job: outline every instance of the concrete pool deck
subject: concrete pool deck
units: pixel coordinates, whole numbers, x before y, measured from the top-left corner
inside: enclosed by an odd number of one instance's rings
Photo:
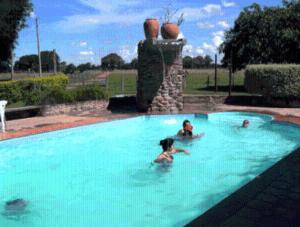
[[[249,183],[232,194],[189,224],[188,226],[300,226],[300,148],[280,161]],[[117,114],[107,111],[83,111],[75,113],[71,115],[59,115],[43,117],[36,117],[18,120],[7,121],[7,133],[1,133],[0,140],[8,139],[56,130],[118,119],[127,118],[144,114],[134,113]],[[300,125],[300,108],[274,108],[254,107],[225,105],[221,105],[216,105],[212,108],[206,108],[202,106],[185,108],[181,113],[202,113],[232,111],[245,111],[272,114],[276,120],[294,123]]]

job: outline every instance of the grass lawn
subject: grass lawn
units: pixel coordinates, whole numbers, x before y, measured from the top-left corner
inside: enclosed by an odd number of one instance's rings
[[[11,103],[10,105],[8,102],[7,108],[13,108],[24,107],[25,105],[25,103],[21,101],[20,101],[16,103]]]
[[[109,76],[108,85],[108,89],[107,91],[109,96],[117,95],[118,94],[122,94],[122,78],[124,75],[124,94],[130,95],[129,94],[135,95],[136,93],[136,86],[137,72],[133,71],[130,72],[132,73],[125,72],[124,74],[122,71],[118,71],[116,72],[111,72],[113,73]]]
[[[214,69],[204,69],[202,70],[190,70],[186,82],[186,87],[184,90],[184,94],[189,95],[214,95],[212,94],[221,95],[228,95],[228,89],[229,79],[228,70],[220,69],[218,71],[218,91],[216,94],[214,91]],[[124,94],[136,94],[136,82],[137,72],[132,70],[128,71],[114,71],[109,77],[108,92],[109,96],[120,94],[122,94],[122,74],[124,77]],[[240,71],[234,74],[234,86],[232,91],[232,95],[248,95],[244,90],[244,71]]]
[[[218,91],[219,92],[215,93],[215,77],[213,69],[206,69],[202,70],[193,70],[189,71],[189,74],[186,80],[186,86],[184,90],[184,94],[191,95],[214,95],[212,94],[221,95],[228,95],[229,85],[229,74],[228,70],[218,69],[217,78]],[[248,95],[244,89],[244,71],[240,71],[233,74],[233,80],[232,95]]]

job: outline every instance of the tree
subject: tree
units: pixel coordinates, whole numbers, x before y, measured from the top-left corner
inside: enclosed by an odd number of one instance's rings
[[[41,51],[42,70],[48,72],[49,72],[54,70],[54,61],[53,63],[54,54],[55,54],[56,60],[56,64],[59,65],[60,63],[60,58],[58,54],[58,53],[54,53],[54,51]]]
[[[205,68],[209,68],[212,67],[213,60],[212,59],[209,55],[206,55],[203,60],[204,62],[203,63]]]
[[[34,55],[27,55],[20,57],[20,58],[17,62],[16,60],[15,66],[16,70],[26,71],[29,70],[38,71],[38,63],[39,65],[38,59],[38,55],[32,54]],[[53,58],[54,52],[52,51],[43,51],[41,52],[42,70],[48,72],[53,71],[54,67]],[[55,54],[56,58],[57,65],[59,65],[60,59],[59,55],[57,53]]]
[[[83,72],[89,70],[93,70],[100,69],[100,66],[97,66],[90,63],[83,63],[85,64],[81,64],[77,66],[77,70],[80,70],[78,71]]]
[[[130,64],[131,66],[131,69],[138,69],[138,60],[139,59],[135,58],[133,59],[132,60]]]
[[[15,62],[15,68],[16,70],[25,71],[31,70],[34,71],[38,71],[38,56],[36,55],[24,55],[26,56],[21,56],[19,60]]]
[[[115,53],[112,53],[106,56],[101,59],[101,65],[102,69],[107,70],[119,69],[125,64],[124,60],[120,56]]]
[[[190,69],[192,68],[193,64],[193,58],[189,56],[185,56],[183,59],[183,68]]]
[[[193,68],[198,68],[196,69],[203,68],[204,68],[204,58],[202,56],[198,56],[194,58],[193,59]]]
[[[63,71],[65,74],[73,74],[76,70],[77,69],[75,65],[73,64],[68,64]]]
[[[8,62],[11,57],[12,50],[15,48],[17,37],[18,39],[18,32],[27,25],[25,23],[27,17],[29,16],[32,11],[32,5],[31,0],[0,0],[0,32],[1,30],[0,37],[0,62]]]
[[[264,8],[257,4],[252,4],[251,6],[244,8],[235,22],[234,27],[225,33],[225,39],[220,48],[220,52],[223,52],[224,56],[222,63],[226,66],[230,63],[232,58],[233,65],[232,66],[234,71],[243,68],[248,64],[275,63],[300,63],[300,8],[300,0],[291,0],[293,1],[284,0],[282,7],[264,7]]]

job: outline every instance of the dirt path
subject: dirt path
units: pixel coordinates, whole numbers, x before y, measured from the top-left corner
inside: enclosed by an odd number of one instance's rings
[[[96,78],[99,79],[105,79],[112,73],[108,71],[104,71],[106,72],[102,72],[102,73],[97,75]]]

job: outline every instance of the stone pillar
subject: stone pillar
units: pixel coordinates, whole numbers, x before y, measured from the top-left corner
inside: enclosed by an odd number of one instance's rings
[[[148,112],[157,112],[161,111],[165,112],[176,113],[183,109],[183,81],[185,74],[182,63],[182,51],[183,47],[186,43],[186,40],[144,40],[139,43],[138,48],[138,69],[137,92],[137,104],[138,110]]]

